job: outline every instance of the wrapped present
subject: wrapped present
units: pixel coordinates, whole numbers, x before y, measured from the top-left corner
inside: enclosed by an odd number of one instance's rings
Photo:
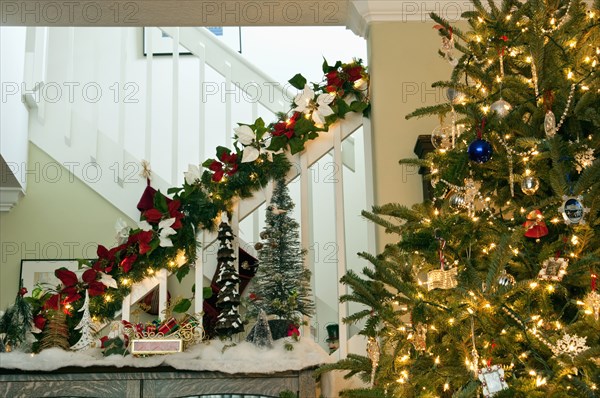
[[[180,325],[174,317],[171,317],[171,318],[161,324],[158,328],[158,332],[159,332],[166,336],[174,332],[178,329]]]

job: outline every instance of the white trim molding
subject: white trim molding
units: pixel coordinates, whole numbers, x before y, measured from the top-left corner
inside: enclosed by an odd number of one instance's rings
[[[24,196],[24,192],[22,188],[18,187],[0,187],[0,212],[8,212],[19,202],[20,198]]]
[[[466,0],[398,0],[394,1],[386,0],[351,0],[348,8],[347,27],[356,34],[363,37],[367,37],[369,32],[369,26],[374,22],[419,22],[432,23],[429,14],[435,12],[451,22],[460,20],[462,13],[473,9],[472,1]]]

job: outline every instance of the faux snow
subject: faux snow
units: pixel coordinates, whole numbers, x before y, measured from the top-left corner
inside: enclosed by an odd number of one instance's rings
[[[50,371],[69,366],[82,367],[103,366],[149,368],[160,366],[170,366],[179,370],[202,371],[217,371],[231,374],[242,373],[275,373],[285,371],[292,371],[305,369],[334,361],[319,345],[310,339],[304,338],[294,344],[294,350],[288,352],[284,347],[285,339],[274,341],[272,349],[260,348],[249,342],[241,342],[234,346],[223,350],[225,343],[219,340],[213,340],[193,346],[187,351],[175,354],[140,357],[113,355],[104,358],[99,348],[95,348],[80,352],[70,352],[55,348],[45,350],[37,354],[32,354],[20,352],[0,353],[0,368],[25,370],[26,371]]]

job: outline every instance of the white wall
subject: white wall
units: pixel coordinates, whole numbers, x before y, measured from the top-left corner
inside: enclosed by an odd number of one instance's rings
[[[24,81],[24,68],[26,44],[26,27],[0,27],[0,79],[1,83],[0,114],[0,152],[11,169],[20,169],[27,163],[28,133],[28,112],[25,104],[21,101],[22,85]],[[17,179],[25,189],[26,181],[17,175]]]

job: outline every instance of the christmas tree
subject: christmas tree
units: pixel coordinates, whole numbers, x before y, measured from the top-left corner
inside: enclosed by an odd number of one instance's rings
[[[77,311],[83,312],[82,318],[78,325],[74,329],[81,331],[81,336],[77,343],[71,347],[71,350],[78,351],[87,349],[91,346],[95,339],[94,338],[95,331],[93,327],[93,322],[90,314],[89,307],[89,294],[87,289],[83,306]]]
[[[239,313],[240,296],[239,293],[239,283],[240,279],[234,262],[235,256],[232,244],[234,237],[231,227],[226,222],[222,222],[219,226],[217,239],[219,242],[219,248],[217,253],[218,265],[218,277],[216,282],[220,289],[217,298],[217,306],[220,310],[215,327],[217,334],[222,337],[230,338],[232,335],[243,331],[243,325]]]
[[[262,309],[258,315],[257,321],[255,325],[247,337],[246,341],[248,341],[261,348],[272,348],[273,344],[273,340],[269,324],[266,313]]]
[[[27,333],[31,331],[33,319],[31,306],[24,296],[27,292],[27,289],[21,288],[15,299],[15,304],[7,309],[0,317],[0,352],[9,351],[17,348],[27,340]]]
[[[253,306],[250,310],[250,314],[256,316],[261,309],[270,315],[275,315],[282,319],[290,321],[298,325],[303,322],[302,315],[310,316],[314,310],[314,304],[312,298],[310,284],[310,271],[304,267],[304,259],[305,251],[301,248],[299,234],[299,224],[289,216],[294,207],[284,180],[280,179],[276,181],[271,203],[266,212],[266,225],[260,237],[265,241],[257,243],[259,264],[255,280],[255,288],[252,296]]]
[[[360,275],[350,272],[341,279],[353,290],[341,300],[362,303],[368,308],[347,318],[348,323],[366,320],[362,334],[380,343],[379,353],[370,349],[368,356],[353,355],[321,370],[342,369],[361,376],[372,388],[345,392],[348,397],[597,397],[600,380],[600,340],[599,303],[595,280],[600,266],[600,163],[595,158],[600,147],[600,81],[596,72],[600,56],[600,0],[591,7],[578,0],[479,1],[473,0],[472,10],[463,14],[469,29],[460,29],[437,15],[431,15],[442,38],[441,56],[454,67],[450,80],[433,84],[447,91],[449,102],[417,110],[408,117],[435,116],[441,121],[431,136],[436,150],[421,160],[402,160],[429,168],[435,199],[408,208],[394,203],[377,207],[363,215],[398,236],[400,242],[388,245],[380,255],[359,254],[373,264]],[[369,379],[375,367],[374,380]]]

